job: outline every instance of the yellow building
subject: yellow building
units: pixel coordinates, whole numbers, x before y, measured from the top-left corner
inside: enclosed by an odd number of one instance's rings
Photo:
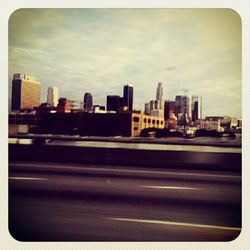
[[[30,110],[40,105],[40,83],[36,77],[26,74],[14,74],[12,82],[12,103],[11,108],[13,111],[24,110]]]
[[[133,112],[132,114],[131,125],[131,135],[132,137],[136,136],[140,136],[142,130],[148,128],[157,128],[162,129],[166,126],[165,125],[164,119],[159,117],[155,116],[146,115],[141,113],[137,113]]]

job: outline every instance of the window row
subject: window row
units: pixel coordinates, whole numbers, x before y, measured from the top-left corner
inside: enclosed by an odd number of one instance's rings
[[[156,123],[158,126],[159,124],[163,125],[164,122],[162,121],[157,120],[153,119],[151,120],[150,118],[146,119],[148,118],[144,118],[144,123],[151,123],[151,121],[153,125],[154,124]],[[140,120],[140,118],[138,117],[133,117],[133,122],[139,122]]]

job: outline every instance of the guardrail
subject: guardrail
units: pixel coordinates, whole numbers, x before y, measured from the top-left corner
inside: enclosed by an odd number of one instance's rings
[[[82,146],[52,145],[47,144],[41,145],[37,145],[29,144],[31,145],[19,144],[9,144],[9,161],[41,161],[54,162],[77,163],[99,164],[110,165],[123,165],[144,166],[168,168],[177,167],[180,169],[195,168],[200,169],[227,170],[241,172],[241,154],[239,150],[236,152],[226,152],[186,151],[184,145],[182,150],[159,150],[128,148],[97,147],[99,146],[92,147]]]

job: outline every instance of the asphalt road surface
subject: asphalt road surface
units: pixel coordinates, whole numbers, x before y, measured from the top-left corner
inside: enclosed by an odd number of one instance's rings
[[[12,161],[9,165],[9,230],[14,238],[21,241],[231,241],[239,235],[241,230],[241,172],[193,170],[152,168],[100,165],[33,162]]]

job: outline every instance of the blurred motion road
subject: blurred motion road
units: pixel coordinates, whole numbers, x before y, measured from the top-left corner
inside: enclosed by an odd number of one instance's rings
[[[241,171],[220,170],[208,167],[204,169],[200,168],[188,169],[152,167],[111,165],[107,164],[43,162],[23,161],[10,159],[9,166],[9,230],[14,238],[21,241],[229,241],[234,239],[240,234],[241,228]]]

